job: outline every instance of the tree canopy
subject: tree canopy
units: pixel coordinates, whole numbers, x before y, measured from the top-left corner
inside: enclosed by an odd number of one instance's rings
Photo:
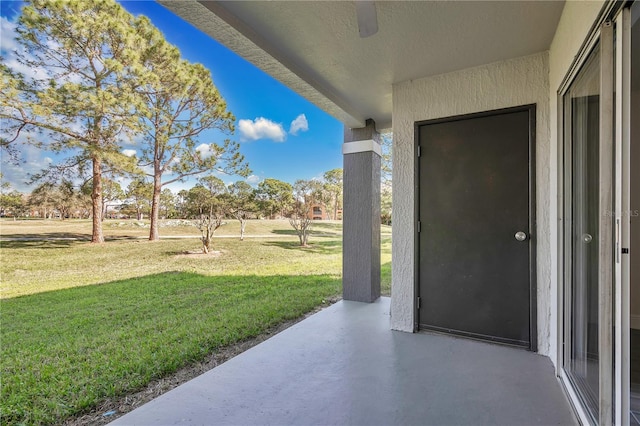
[[[47,135],[45,148],[55,151],[69,151],[73,154],[64,168],[83,171],[90,167],[92,182],[93,222],[92,242],[104,242],[101,225],[102,193],[102,174],[105,169],[133,169],[132,160],[120,153],[120,140],[139,131],[139,119],[132,113],[141,102],[134,89],[140,74],[141,46],[146,34],[154,30],[147,18],[132,16],[113,0],[71,1],[32,0],[22,9],[17,28],[17,41],[21,48],[17,52],[19,62],[35,72],[30,76],[14,73],[6,67],[2,68],[3,84],[10,88],[0,99],[0,117],[14,124],[12,128],[16,133],[12,140],[23,130],[32,128]],[[2,144],[8,144],[10,139],[5,139]]]
[[[155,33],[148,43],[154,47],[145,58],[144,64],[151,76],[145,79],[137,89],[144,99],[140,116],[143,129],[143,143],[139,165],[152,169],[147,173],[153,180],[153,191],[150,235],[149,240],[158,240],[158,217],[162,187],[190,176],[216,170],[229,174],[248,176],[250,170],[239,150],[239,145],[227,139],[222,143],[198,143],[198,138],[204,131],[214,129],[227,134],[233,132],[234,116],[227,110],[226,103],[213,83],[210,71],[200,64],[192,64],[180,58],[178,49],[170,45]],[[167,180],[162,178],[166,175],[171,175]]]
[[[256,198],[261,205],[262,211],[269,211],[269,218],[274,218],[275,214],[284,215],[284,210],[293,202],[293,187],[288,183],[276,179],[268,178],[258,184],[256,192]]]
[[[201,233],[202,249],[205,254],[209,252],[211,248],[211,241],[216,230],[221,226],[228,209],[227,201],[224,196],[227,189],[223,181],[218,177],[210,175],[199,178],[199,183],[188,191],[187,198],[188,211],[196,218],[195,224]]]
[[[226,108],[226,103],[214,85],[210,73],[204,66],[183,60],[178,49],[168,43],[145,16],[134,17],[113,0],[30,0],[23,9],[17,25],[17,58],[23,69],[30,69],[30,73],[20,73],[3,64],[1,68],[0,119],[5,130],[0,141],[0,147],[14,156],[13,144],[34,131],[42,136],[28,141],[41,148],[70,154],[67,161],[37,177],[49,176],[53,171],[64,176],[88,172],[90,177],[93,218],[92,242],[102,242],[103,174],[114,172],[142,174],[151,167],[147,174],[153,178],[151,240],[158,237],[157,222],[162,186],[211,169],[248,176],[249,170],[236,142],[229,140],[202,143],[197,139],[204,131],[214,129],[225,134],[232,134],[234,117]],[[143,144],[139,157],[129,157],[122,153],[123,144],[141,139]],[[171,174],[170,179],[162,180],[164,174]]]
[[[289,221],[291,225],[295,230],[299,238],[300,246],[305,247],[308,245],[308,238],[311,227],[312,219],[310,216],[311,207],[317,196],[320,188],[319,182],[315,180],[297,180],[293,186],[293,195],[292,212]]]

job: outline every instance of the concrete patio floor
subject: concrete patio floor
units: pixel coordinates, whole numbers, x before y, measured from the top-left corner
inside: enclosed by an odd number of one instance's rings
[[[413,334],[391,331],[389,325],[389,298],[383,298],[372,304],[341,301],[325,309],[206,373],[184,384],[114,421],[111,425],[171,425],[175,424],[230,425],[570,425],[578,423],[555,377],[552,364],[548,358],[519,349],[443,335],[424,333]]]

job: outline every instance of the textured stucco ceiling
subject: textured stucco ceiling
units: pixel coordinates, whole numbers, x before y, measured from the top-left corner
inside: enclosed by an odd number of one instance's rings
[[[235,51],[351,127],[362,127],[366,118],[373,118],[381,129],[391,125],[392,85],[399,82],[439,74],[539,52],[549,48],[564,5],[563,1],[376,1],[379,32],[365,39],[359,37],[354,3],[350,1],[230,1],[219,2],[179,0],[160,0],[163,5]]]

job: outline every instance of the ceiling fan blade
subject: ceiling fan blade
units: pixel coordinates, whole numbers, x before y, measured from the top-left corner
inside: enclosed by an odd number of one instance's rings
[[[375,1],[365,0],[356,0],[355,2],[359,33],[361,38],[365,38],[377,33],[378,29],[377,14],[375,3]]]

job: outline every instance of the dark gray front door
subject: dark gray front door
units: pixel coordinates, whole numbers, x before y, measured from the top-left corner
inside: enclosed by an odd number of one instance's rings
[[[535,123],[535,106],[528,106],[418,123],[417,128],[419,150],[418,169],[419,183],[418,196],[419,238],[418,309],[419,327],[443,331],[523,346],[535,350],[535,280],[532,271],[534,242],[532,214],[535,194],[533,183],[534,158],[533,147]]]

